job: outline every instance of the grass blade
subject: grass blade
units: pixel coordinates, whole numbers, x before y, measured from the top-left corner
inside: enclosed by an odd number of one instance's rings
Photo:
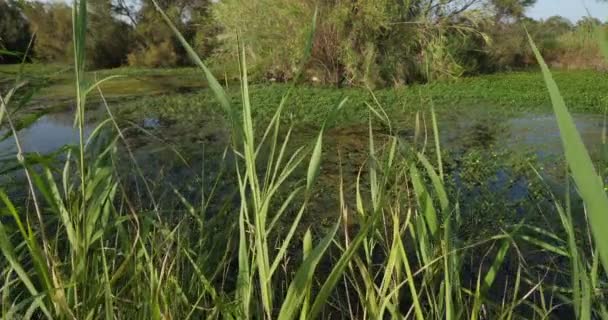
[[[294,279],[291,283],[279,314],[278,319],[283,320],[294,319],[297,314],[297,310],[302,303],[311,282],[317,265],[332,241],[341,223],[338,221],[333,228],[309,254],[300,267],[299,267]]]
[[[224,110],[231,120],[234,126],[237,122],[237,117],[235,111],[232,107],[225,91],[221,85],[213,75],[206,65],[202,61],[196,52],[184,37],[164,11],[161,8],[155,0],[151,1],[162,16],[162,17],[178,39],[186,51],[192,62],[200,68],[204,73],[210,87]]]
[[[320,167],[320,163],[322,151],[323,139],[323,128],[317,138],[313,151],[309,165],[307,175],[307,185],[306,189],[308,194],[312,190],[312,186],[317,177],[319,173]]]
[[[608,233],[604,230],[608,225],[608,199],[595,169],[593,163],[571,116],[567,109],[563,99],[547,65],[531,37],[529,35],[529,41],[541,67],[545,82],[549,92],[560,131],[566,159],[579,192],[587,207],[591,226],[600,257],[606,273],[608,273]]]

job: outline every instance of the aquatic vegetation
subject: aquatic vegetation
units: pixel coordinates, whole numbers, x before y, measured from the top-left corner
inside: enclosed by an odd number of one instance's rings
[[[550,111],[550,98],[542,84],[542,77],[536,72],[523,72],[500,75],[492,75],[461,79],[454,82],[438,83],[393,89],[375,90],[372,95],[367,89],[349,88],[334,89],[302,86],[290,89],[290,85],[276,84],[252,85],[250,89],[250,100],[255,107],[251,110],[254,121],[264,121],[271,118],[286,92],[290,90],[292,99],[286,102],[283,120],[302,128],[318,128],[329,113],[344,98],[349,97],[337,118],[327,125],[347,127],[354,124],[366,124],[369,113],[368,105],[382,105],[385,111],[395,124],[411,124],[417,111],[430,110],[431,101],[441,119],[448,120],[456,115],[462,117],[468,114],[474,115],[480,112],[502,116],[526,113],[545,113]],[[155,116],[178,121],[193,119],[201,119],[219,109],[210,91],[204,90],[196,93],[163,95],[143,98],[118,104],[117,108],[126,113],[134,113],[140,116]],[[598,72],[579,72],[557,72],[556,77],[558,83],[563,85],[565,99],[573,112],[602,114],[608,103],[603,92],[608,91],[606,75]],[[231,102],[235,104],[241,103],[238,89],[228,87],[226,91]]]
[[[542,77],[538,71],[527,71],[467,77],[450,81],[388,89],[374,90],[374,94],[391,118],[411,120],[411,115],[417,111],[428,110],[432,99],[438,113],[446,118],[456,109],[460,113],[484,111],[499,114],[510,114],[524,112],[550,112],[550,99],[542,82]],[[111,105],[119,109],[138,109],[142,112],[159,113],[177,117],[183,114],[207,113],[217,109],[217,105],[204,80],[194,68],[160,69],[120,68],[86,73],[90,77],[95,76],[99,78],[115,75],[122,76],[101,86],[107,98],[115,102]],[[292,90],[292,99],[288,103],[284,117],[293,119],[295,123],[304,126],[319,123],[335,105],[345,97],[349,97],[349,101],[342,110],[339,120],[339,124],[365,123],[368,115],[367,103],[376,104],[367,88],[326,88],[301,84]],[[556,81],[562,88],[564,99],[573,112],[602,114],[608,105],[606,95],[608,74],[596,71],[559,71],[554,74]],[[70,84],[73,78],[69,67],[55,66],[27,65],[24,71],[27,79],[41,85],[35,96],[37,101],[53,102],[69,100],[74,93]],[[256,107],[251,111],[254,118],[267,119],[273,115],[276,107],[290,86],[286,84],[271,84],[264,82],[251,84],[250,98]],[[20,69],[11,65],[2,65],[0,69],[0,80],[10,84]],[[227,79],[229,86],[225,88],[233,103],[238,103],[241,94],[233,79]],[[100,99],[94,91],[90,99],[94,102]]]

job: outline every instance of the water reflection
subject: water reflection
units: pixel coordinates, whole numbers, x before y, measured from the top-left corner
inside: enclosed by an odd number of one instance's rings
[[[530,116],[514,118],[509,120],[509,136],[506,142],[512,147],[524,147],[529,150],[535,152],[538,157],[545,158],[563,154],[562,144],[558,125],[553,115],[530,115]],[[582,139],[590,153],[597,155],[600,149],[604,132],[604,117],[596,115],[581,115],[573,115],[575,124]]]
[[[452,151],[460,151],[464,153],[474,150],[484,149],[507,150],[524,153],[533,153],[544,159],[562,155],[563,151],[559,128],[554,115],[550,114],[532,114],[509,118],[490,116],[481,114],[476,117],[470,115],[451,119],[440,123],[439,128],[441,135],[442,148]],[[604,117],[599,115],[578,114],[573,116],[577,128],[589,152],[596,155],[600,150],[604,128]]]
[[[531,212],[529,207],[548,197],[536,193],[547,188],[537,186],[538,177],[529,175],[528,159],[524,157],[531,153],[536,155],[540,161],[534,163],[548,182],[555,185],[554,191],[562,190],[565,172],[559,129],[553,115],[527,115],[509,118],[501,118],[478,114],[474,116],[455,116],[439,123],[441,148],[447,154],[444,160],[445,171],[451,178],[451,184],[462,204],[462,211],[476,213],[478,208],[497,207],[519,214]],[[137,130],[128,131],[128,139],[145,176],[152,181],[159,181],[178,187],[183,195],[193,199],[199,194],[202,181],[213,181],[218,175],[220,164],[231,163],[222,159],[224,148],[229,142],[229,134],[223,122],[215,119],[198,119],[178,120],[141,117],[132,121],[153,134],[154,138]],[[354,187],[361,167],[368,158],[368,138],[369,130],[365,124],[346,128],[336,128],[326,131],[322,172],[318,180],[315,205],[319,206],[319,212],[334,213],[327,207],[336,203],[335,185],[343,177],[346,188],[346,202],[355,202],[348,197],[355,194]],[[73,112],[45,115],[32,125],[20,131],[19,136],[25,152],[49,153],[65,145],[79,143],[78,130],[73,127]],[[586,115],[575,115],[576,124],[594,159],[598,159],[604,128],[604,116]],[[398,137],[408,144],[415,143],[416,131],[412,128],[404,127],[397,130]],[[0,143],[0,157],[4,157],[16,151],[12,137]],[[229,198],[235,182],[222,176],[222,182],[218,192]],[[132,174],[135,182],[138,177],[129,165],[130,159],[125,158],[125,175]],[[205,178],[199,180],[195,179],[205,164]],[[432,136],[428,136],[427,152],[432,152]],[[84,129],[87,136],[92,132],[94,125],[90,124]],[[383,131],[373,133],[381,140]],[[307,144],[314,136],[305,137]],[[188,166],[182,160],[182,155],[187,159]],[[311,222],[319,216],[310,216]],[[361,188],[366,188],[364,180]]]
[[[52,152],[66,145],[78,143],[79,139],[78,129],[73,126],[74,120],[73,113],[64,112],[66,113],[57,113],[44,115],[34,123],[28,127],[23,129],[18,132],[18,137],[24,152],[28,153],[35,152],[44,154]],[[5,140],[0,142],[0,154],[7,154],[14,153],[16,149],[14,137],[10,137]],[[94,128],[92,124],[85,125],[85,135],[88,136]],[[6,129],[0,132],[3,136],[7,132]]]

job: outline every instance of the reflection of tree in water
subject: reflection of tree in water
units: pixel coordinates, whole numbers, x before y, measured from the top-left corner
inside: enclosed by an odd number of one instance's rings
[[[46,121],[53,124],[63,126],[73,126],[75,118],[75,112],[62,112],[58,113],[50,113],[45,115],[42,120]]]
[[[530,149],[539,156],[543,157],[562,156],[563,154],[562,143],[557,122],[553,115],[534,115],[530,116],[514,118],[509,120],[509,136],[510,144],[519,147],[523,145]],[[576,127],[580,135],[588,150],[594,159],[599,159],[600,155],[604,125],[604,118],[600,115],[586,115],[574,114],[574,119]]]
[[[18,135],[24,152],[36,152],[44,154],[50,153],[58,149],[67,144],[76,144],[79,139],[78,129],[74,125],[74,112],[62,112],[58,113],[48,113],[34,120],[30,123],[27,122],[23,124],[23,128],[19,130]],[[14,137],[10,137],[0,143],[0,154],[11,153],[16,151],[15,146]],[[84,126],[84,133],[87,138],[94,128],[94,122],[89,123]]]
[[[499,131],[499,125],[491,125],[487,123],[477,122],[471,126],[465,134],[464,141],[465,147],[472,148],[481,148],[485,149],[489,148],[495,144]]]
[[[481,117],[478,119],[458,119],[453,122],[447,122],[439,125],[439,130],[443,137],[442,146],[447,150],[466,152],[475,149],[487,150],[493,148],[507,130],[508,129],[504,123],[492,118]]]

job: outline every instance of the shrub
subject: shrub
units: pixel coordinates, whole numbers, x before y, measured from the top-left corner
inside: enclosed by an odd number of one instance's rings
[[[157,67],[167,67],[176,66],[178,58],[173,45],[171,41],[164,41],[160,43],[151,45],[147,48],[138,50],[129,54],[128,59],[129,65],[134,66]]]
[[[33,49],[36,58],[43,61],[62,62],[67,63],[73,58],[72,33],[72,10],[67,4],[61,3],[52,3],[48,4],[37,2],[31,2],[25,8],[25,13],[31,23],[31,32],[35,33],[36,37]]]
[[[29,26],[27,21],[19,9],[16,2],[12,0],[0,0],[0,49],[4,49],[8,51],[19,52],[25,52],[27,48],[29,40],[31,36],[29,32]],[[0,63],[13,63],[18,61],[20,57],[8,55],[2,55],[0,52]]]
[[[88,65],[95,68],[106,68],[117,67],[127,62],[127,55],[130,51],[133,43],[133,29],[131,25],[118,19],[113,15],[113,11],[108,1],[93,1],[90,6],[91,13],[89,31],[90,38],[88,42]]]

